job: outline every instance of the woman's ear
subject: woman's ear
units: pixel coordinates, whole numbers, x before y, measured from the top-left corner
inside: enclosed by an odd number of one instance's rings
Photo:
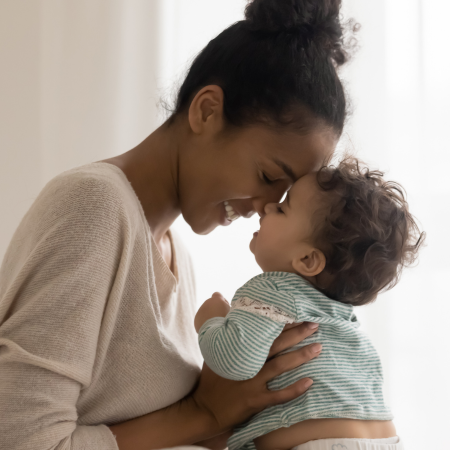
[[[200,134],[206,130],[219,131],[223,125],[223,106],[224,96],[222,88],[216,85],[210,85],[204,87],[196,94],[189,107],[188,118],[191,129],[196,134]]]
[[[293,268],[301,275],[307,277],[311,277],[315,276],[319,274],[324,270],[326,263],[326,258],[322,251],[316,248],[311,248],[307,253],[293,260],[292,263]]]

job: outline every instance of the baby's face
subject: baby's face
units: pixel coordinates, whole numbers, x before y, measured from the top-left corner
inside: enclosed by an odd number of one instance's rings
[[[314,218],[317,223],[317,217],[313,214],[323,205],[316,179],[316,174],[309,174],[300,178],[292,187],[288,193],[285,200],[281,204],[270,203],[265,206],[265,214],[260,220],[260,230],[254,233],[254,237],[250,243],[250,248],[258,264],[265,272],[274,271],[296,272],[292,264],[294,259],[308,252],[314,245],[312,240],[314,229]]]

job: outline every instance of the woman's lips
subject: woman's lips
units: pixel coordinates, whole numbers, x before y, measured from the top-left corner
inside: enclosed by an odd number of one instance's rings
[[[255,237],[258,235],[259,231],[260,230],[256,231],[253,233],[254,238]]]

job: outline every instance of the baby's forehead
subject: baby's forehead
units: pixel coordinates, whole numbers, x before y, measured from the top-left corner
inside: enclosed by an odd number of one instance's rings
[[[288,193],[291,199],[300,196],[304,197],[305,195],[310,196],[315,196],[321,192],[319,185],[317,181],[317,173],[310,173],[305,175],[300,178],[293,184]]]
[[[327,205],[329,204],[329,196],[330,192],[327,192],[320,188],[317,178],[317,173],[310,173],[298,179],[293,185],[287,193],[286,200],[290,208],[294,210],[298,209],[303,214],[307,212],[313,214],[320,210],[327,209]]]

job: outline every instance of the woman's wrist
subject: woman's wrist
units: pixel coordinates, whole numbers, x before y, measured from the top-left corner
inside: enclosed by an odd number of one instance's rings
[[[215,436],[219,435],[228,429],[221,429],[213,413],[206,408],[198,402],[196,398],[194,393],[182,400],[189,404],[186,407],[191,414],[197,418],[197,424],[203,435],[200,440],[208,439]]]
[[[165,408],[122,423],[110,426],[111,431],[115,435],[119,450],[149,450],[174,447],[180,445],[191,445],[218,435],[222,432],[212,414],[196,402],[192,394],[176,403]]]

